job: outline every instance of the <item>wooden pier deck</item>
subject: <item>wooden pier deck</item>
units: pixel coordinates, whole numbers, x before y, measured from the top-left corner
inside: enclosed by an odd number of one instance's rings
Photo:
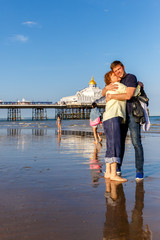
[[[17,108],[25,109],[26,108],[50,108],[61,109],[65,108],[63,109],[70,108],[92,108],[91,104],[66,104],[62,105],[56,104],[0,104],[0,109]],[[99,108],[100,107],[105,107],[105,104],[97,104]]]

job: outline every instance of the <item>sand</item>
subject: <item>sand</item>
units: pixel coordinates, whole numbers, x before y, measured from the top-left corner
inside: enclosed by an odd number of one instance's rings
[[[152,133],[142,135],[145,157],[145,178],[143,183],[136,183],[134,179],[135,175],[134,151],[129,137],[126,143],[126,152],[122,171],[128,182],[123,184],[107,181],[103,178],[103,172],[105,168],[103,161],[105,150],[105,139],[103,138],[102,146],[95,147],[92,136],[82,136],[67,134],[57,135],[54,129],[43,129],[39,130],[31,129],[21,129],[15,130],[0,129],[0,191],[1,195],[0,200],[0,239],[5,240],[66,240],[70,240],[129,239],[152,239],[156,240],[160,239],[160,229],[159,227],[160,215],[159,205],[160,201],[160,177],[159,170],[160,164],[159,157],[160,135]]]

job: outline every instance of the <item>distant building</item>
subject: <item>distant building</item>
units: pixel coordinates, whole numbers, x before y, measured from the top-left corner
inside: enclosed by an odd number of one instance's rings
[[[77,92],[75,95],[61,98],[58,104],[83,104],[87,103],[90,104],[95,101],[98,100],[100,100],[96,102],[104,102],[105,104],[104,98],[102,98],[102,90],[98,87],[97,86],[96,82],[94,80],[92,75],[92,78],[90,82],[89,83],[89,87],[86,88],[82,90]]]
[[[18,99],[17,104],[21,105],[28,104],[32,103],[30,101],[26,101],[25,98],[21,98],[23,99],[20,101]]]

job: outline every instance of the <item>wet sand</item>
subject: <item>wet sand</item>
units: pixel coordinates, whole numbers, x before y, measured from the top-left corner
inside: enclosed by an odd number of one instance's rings
[[[135,183],[134,149],[128,137],[126,144],[126,152],[123,167],[123,176],[129,179],[127,183],[122,184],[106,181],[103,177],[103,172],[105,168],[103,161],[105,150],[105,140],[103,140],[102,146],[95,147],[92,136],[80,136],[68,134],[57,135],[53,129],[42,129],[42,131],[30,129],[14,130],[0,129],[0,190],[1,194],[0,201],[0,239],[5,240],[45,240],[59,240],[74,239],[83,240],[90,239],[95,240],[104,239],[152,239],[156,240],[160,239],[160,231],[159,227],[160,215],[159,205],[160,201],[160,173],[159,175],[160,164],[159,157],[160,135],[152,133],[147,134],[143,134],[142,138],[145,155],[145,178],[143,183]]]

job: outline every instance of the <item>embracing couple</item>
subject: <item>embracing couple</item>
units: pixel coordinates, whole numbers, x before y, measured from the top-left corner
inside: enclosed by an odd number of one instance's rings
[[[133,146],[134,146],[135,152],[136,180],[143,180],[143,170],[144,160],[143,149],[141,141],[141,128],[140,123],[135,121],[135,118],[132,113],[132,107],[133,97],[139,94],[140,90],[143,84],[138,84],[136,76],[132,74],[126,74],[124,65],[119,61],[115,61],[110,65],[111,71],[105,74],[104,80],[106,85],[102,92],[102,96],[106,96],[106,107],[105,111],[103,115],[103,123],[104,131],[106,136],[106,140],[107,148],[105,158],[106,167],[106,171],[103,177],[123,182],[127,181],[127,179],[121,177],[121,169],[125,148],[125,141],[128,129],[130,130],[130,134]]]

